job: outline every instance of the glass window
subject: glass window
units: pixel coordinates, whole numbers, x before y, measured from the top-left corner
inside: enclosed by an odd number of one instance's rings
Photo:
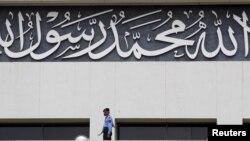
[[[77,136],[82,135],[89,137],[89,124],[85,124],[79,123],[81,124],[40,124],[32,125],[26,124],[4,125],[0,125],[0,140],[74,140]]]
[[[40,125],[30,125],[26,126],[22,125],[3,125],[1,126],[0,127],[0,140],[41,140],[43,139],[42,130],[42,126]]]
[[[118,134],[118,139],[121,140],[165,140],[166,138],[166,125],[158,124],[147,124],[149,125],[137,124],[138,125],[132,124],[134,125],[119,125]]]
[[[192,127],[191,136],[193,141],[194,140],[204,140],[208,138],[208,126],[206,127]]]
[[[208,135],[208,125],[190,124],[183,124],[185,125],[179,124],[175,125],[173,124],[169,124],[163,123],[157,124],[151,123],[153,124],[144,123],[146,124],[119,124],[118,122],[118,136],[117,136],[119,140],[206,140]]]
[[[86,125],[82,124],[84,125],[45,125],[44,128],[44,140],[72,140],[76,138],[77,136],[82,135],[83,135],[89,138],[89,126],[85,124]]]
[[[167,130],[167,139],[170,140],[191,140],[191,127],[187,127],[175,126],[169,126]]]

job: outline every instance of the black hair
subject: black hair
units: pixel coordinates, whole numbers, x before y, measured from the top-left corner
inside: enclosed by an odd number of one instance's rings
[[[111,110],[108,108],[106,108],[102,111],[106,111],[109,112]]]

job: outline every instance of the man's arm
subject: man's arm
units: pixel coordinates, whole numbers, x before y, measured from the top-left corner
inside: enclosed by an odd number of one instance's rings
[[[108,122],[108,134],[110,135],[112,132],[112,119],[113,118],[109,117]]]
[[[112,122],[111,120],[108,124],[108,134],[110,135],[112,131]]]

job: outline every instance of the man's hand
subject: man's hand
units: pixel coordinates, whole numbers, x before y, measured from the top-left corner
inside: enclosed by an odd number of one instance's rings
[[[110,138],[110,134],[107,134],[107,138]]]
[[[103,134],[104,128],[103,127],[102,131],[97,135],[100,136]]]
[[[97,135],[100,136],[103,134],[103,130],[102,132]]]

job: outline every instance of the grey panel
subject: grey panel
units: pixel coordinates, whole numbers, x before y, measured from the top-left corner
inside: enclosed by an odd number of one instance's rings
[[[180,126],[176,127],[168,127],[167,132],[167,139],[170,140],[191,140],[191,127],[183,127]]]
[[[118,138],[120,140],[166,140],[166,126],[164,125],[130,125],[124,125],[126,126],[121,126],[119,127]]]
[[[172,124],[167,124],[161,123],[163,124],[158,124],[150,123],[152,124],[147,123],[143,124],[144,123],[138,124],[134,123],[136,124],[118,124],[118,139],[123,140],[174,140],[206,140],[208,136],[208,129],[209,123],[208,125],[200,124]]]
[[[87,137],[89,137],[89,125],[87,124],[64,124],[50,125],[52,124],[46,125],[42,124],[32,125],[27,125],[23,124],[21,125],[0,125],[0,140],[73,140],[79,135],[83,135]]]
[[[44,129],[44,140],[73,140],[79,135],[83,135],[87,137],[89,137],[89,126],[74,126],[70,125],[66,126],[50,125],[51,126],[45,126]]]
[[[43,140],[42,130],[42,126],[0,126],[0,140]]]
[[[206,140],[208,137],[208,128],[206,127],[192,127],[191,134],[191,139],[194,140]]]

